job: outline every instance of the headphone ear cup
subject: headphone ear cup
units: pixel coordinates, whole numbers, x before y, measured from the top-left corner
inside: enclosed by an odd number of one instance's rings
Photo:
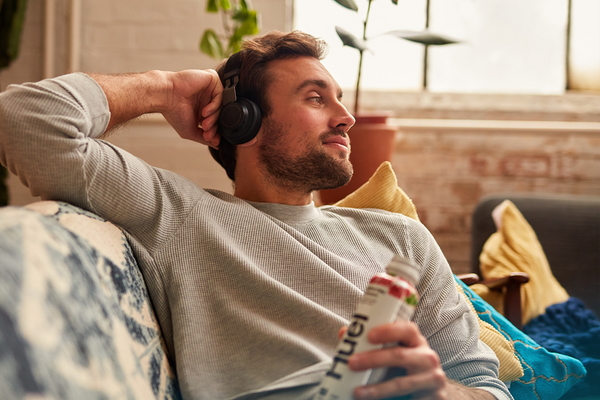
[[[260,110],[256,103],[238,96],[237,101],[225,104],[221,110],[219,118],[219,132],[221,136],[231,143],[236,145],[246,143],[253,139],[260,129],[262,118]]]

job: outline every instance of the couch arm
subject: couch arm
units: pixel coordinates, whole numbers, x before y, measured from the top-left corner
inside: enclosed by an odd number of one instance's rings
[[[479,281],[478,275],[473,273],[457,275],[465,284],[470,285],[477,283],[483,284],[491,290],[498,291],[502,291],[505,293],[504,300],[504,316],[518,329],[522,329],[522,320],[521,285],[527,283],[530,279],[528,274],[520,272],[513,272],[508,275],[503,277]]]

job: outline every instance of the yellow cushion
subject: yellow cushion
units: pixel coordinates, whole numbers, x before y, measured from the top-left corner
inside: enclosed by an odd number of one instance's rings
[[[555,278],[552,273],[546,257],[534,231],[513,203],[507,200],[498,206],[496,211],[498,231],[491,236],[485,244],[480,257],[480,269],[484,278],[489,279],[505,276],[512,272],[526,272],[530,277],[530,281],[522,286],[522,296],[523,324],[544,313],[546,308],[551,305],[567,301],[569,297],[566,291]],[[487,301],[486,296],[479,295]]]
[[[499,379],[506,382],[521,378],[524,374],[523,367],[515,353],[515,349],[512,343],[507,340],[498,330],[488,323],[480,319],[470,299],[464,292],[461,286],[456,284],[457,289],[465,298],[471,310],[478,318],[480,333],[480,339],[490,347],[495,353],[500,362],[499,371]]]
[[[418,220],[416,208],[411,200],[402,189],[398,187],[395,174],[390,163],[386,161],[382,163],[372,177],[363,185],[343,199],[337,202],[335,206],[355,208],[375,208],[402,214],[414,219]],[[495,353],[500,362],[499,379],[506,382],[520,378],[523,374],[523,369],[515,353],[513,345],[491,325],[480,319],[468,297],[461,288],[457,285],[458,290],[466,300],[479,323],[480,339],[490,347]]]
[[[386,161],[380,165],[374,174],[367,182],[343,199],[334,204],[336,206],[354,208],[374,208],[402,214],[417,220],[419,220],[417,213],[416,208],[411,200],[401,188],[397,184],[397,179],[390,162]]]

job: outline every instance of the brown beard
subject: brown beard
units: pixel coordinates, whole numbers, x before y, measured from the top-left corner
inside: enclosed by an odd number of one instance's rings
[[[282,124],[274,123],[265,118],[263,122],[263,139],[259,146],[259,160],[272,182],[287,189],[302,193],[309,193],[316,190],[332,189],[343,186],[349,182],[353,174],[352,164],[346,159],[337,159],[327,153],[323,147],[311,147],[307,154],[294,158],[285,153],[285,149],[281,142],[283,139],[285,130]],[[346,133],[342,130],[333,130],[322,133],[319,138],[320,144],[326,138],[337,135],[347,137]]]

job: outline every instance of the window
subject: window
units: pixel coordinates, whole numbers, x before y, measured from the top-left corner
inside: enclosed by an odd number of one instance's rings
[[[570,62],[567,69],[567,38],[570,0],[430,0],[430,30],[458,39],[463,43],[441,46],[430,46],[428,58],[428,90],[435,92],[562,94],[567,86],[567,71],[570,70],[571,89],[600,89],[600,61],[600,3],[596,0],[572,0]],[[422,90],[424,49],[423,45],[384,35],[388,31],[402,29],[421,30],[425,27],[427,0],[400,0],[396,6],[389,0],[373,1],[367,32],[372,52],[365,52],[361,88],[381,90]],[[358,50],[342,45],[335,31],[336,24],[360,37],[368,0],[354,0],[360,9],[358,13],[344,8],[332,0],[295,0],[294,5],[294,27],[324,39],[330,44],[330,51],[324,62],[343,88],[354,88],[358,69]]]

